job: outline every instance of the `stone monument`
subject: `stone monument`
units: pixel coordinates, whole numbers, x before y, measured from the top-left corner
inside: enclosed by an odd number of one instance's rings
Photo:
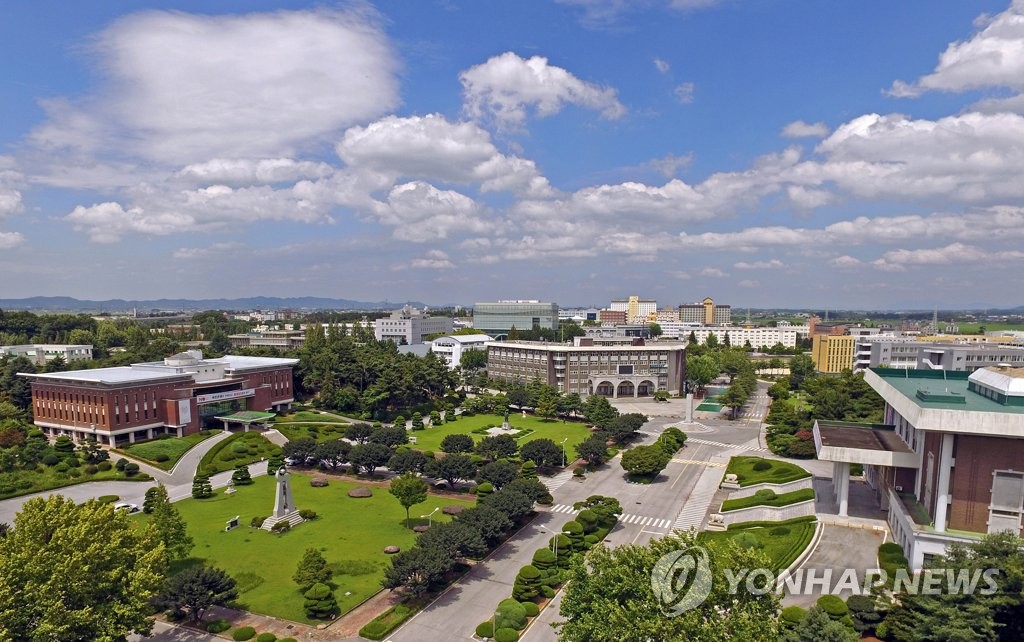
[[[692,393],[688,393],[686,396],[685,407],[684,405],[685,413],[685,423],[693,423],[694,397]]]
[[[509,410],[506,408],[502,425],[502,431],[506,431],[511,429],[508,421],[509,415]]]
[[[276,523],[285,521],[294,526],[303,521],[295,505],[290,484],[290,476],[283,466],[275,473],[276,483],[275,505],[272,515],[263,521],[261,528],[270,531]]]

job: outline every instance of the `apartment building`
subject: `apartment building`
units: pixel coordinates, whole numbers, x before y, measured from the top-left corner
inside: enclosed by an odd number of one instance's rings
[[[852,369],[854,365],[854,356],[857,337],[849,335],[815,334],[812,338],[812,359],[818,372],[825,373],[839,373],[847,369]]]
[[[715,305],[713,298],[708,297],[697,303],[679,305],[679,321],[686,323],[697,323],[705,325],[727,325],[731,323],[731,305]]]

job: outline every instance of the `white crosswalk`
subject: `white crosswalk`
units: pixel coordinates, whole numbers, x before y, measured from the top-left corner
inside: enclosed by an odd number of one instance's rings
[[[619,522],[621,523],[661,529],[666,529],[671,525],[671,520],[625,513],[619,516]],[[570,505],[556,504],[550,507],[550,512],[565,514],[575,514],[577,511]]]
[[[749,451],[763,451],[768,452],[764,449],[759,447],[739,444],[729,444],[715,441],[705,440],[698,438],[689,438],[687,443],[694,443],[714,446],[729,449],[735,449]]]
[[[673,525],[673,530],[687,530],[692,527],[700,529],[711,502],[717,490],[722,477],[722,472],[718,468],[710,466],[705,469],[696,483],[692,491],[685,501],[682,508]]]
[[[545,477],[540,480],[547,486],[549,493],[559,488],[572,478],[573,474],[571,470],[567,470],[549,478]]]

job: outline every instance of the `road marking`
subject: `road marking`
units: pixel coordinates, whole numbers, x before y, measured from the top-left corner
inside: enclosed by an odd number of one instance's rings
[[[624,513],[619,516],[619,523],[647,527],[667,529],[672,523],[670,519]],[[549,511],[553,513],[568,514],[574,514],[578,512],[570,505],[557,504],[550,507]]]
[[[749,446],[738,444],[729,444],[721,442],[700,439],[698,438],[690,438],[687,442],[715,446],[730,449],[734,449],[750,451],[762,451],[767,452],[767,450],[759,447]]]
[[[700,465],[704,465],[718,467],[725,467],[724,463],[696,460],[683,459],[679,459],[673,458],[670,462],[684,464]]]
[[[574,476],[571,470],[567,470],[550,478],[544,478],[541,480],[549,490],[549,492],[558,489]]]

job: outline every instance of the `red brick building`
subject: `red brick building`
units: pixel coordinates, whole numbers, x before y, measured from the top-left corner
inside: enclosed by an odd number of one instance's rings
[[[130,366],[22,375],[31,378],[34,424],[51,436],[67,435],[77,440],[92,437],[103,444],[116,445],[165,434],[183,436],[197,432],[202,428],[202,419],[215,407],[242,410],[275,411],[286,408],[293,400],[293,368],[298,359],[254,357],[229,355],[216,359],[203,359],[201,352],[193,350],[171,356],[159,362],[134,364]]]
[[[966,371],[872,369],[865,372],[865,379],[885,400],[885,426],[873,426],[817,421],[814,430],[818,459],[834,462],[834,488],[841,515],[845,514],[849,483],[849,464],[862,464],[882,509],[888,511],[888,522],[895,541],[902,545],[913,568],[919,568],[931,556],[942,554],[951,542],[968,542],[984,534],[1007,530],[1024,536],[1024,369],[1002,365]]]

